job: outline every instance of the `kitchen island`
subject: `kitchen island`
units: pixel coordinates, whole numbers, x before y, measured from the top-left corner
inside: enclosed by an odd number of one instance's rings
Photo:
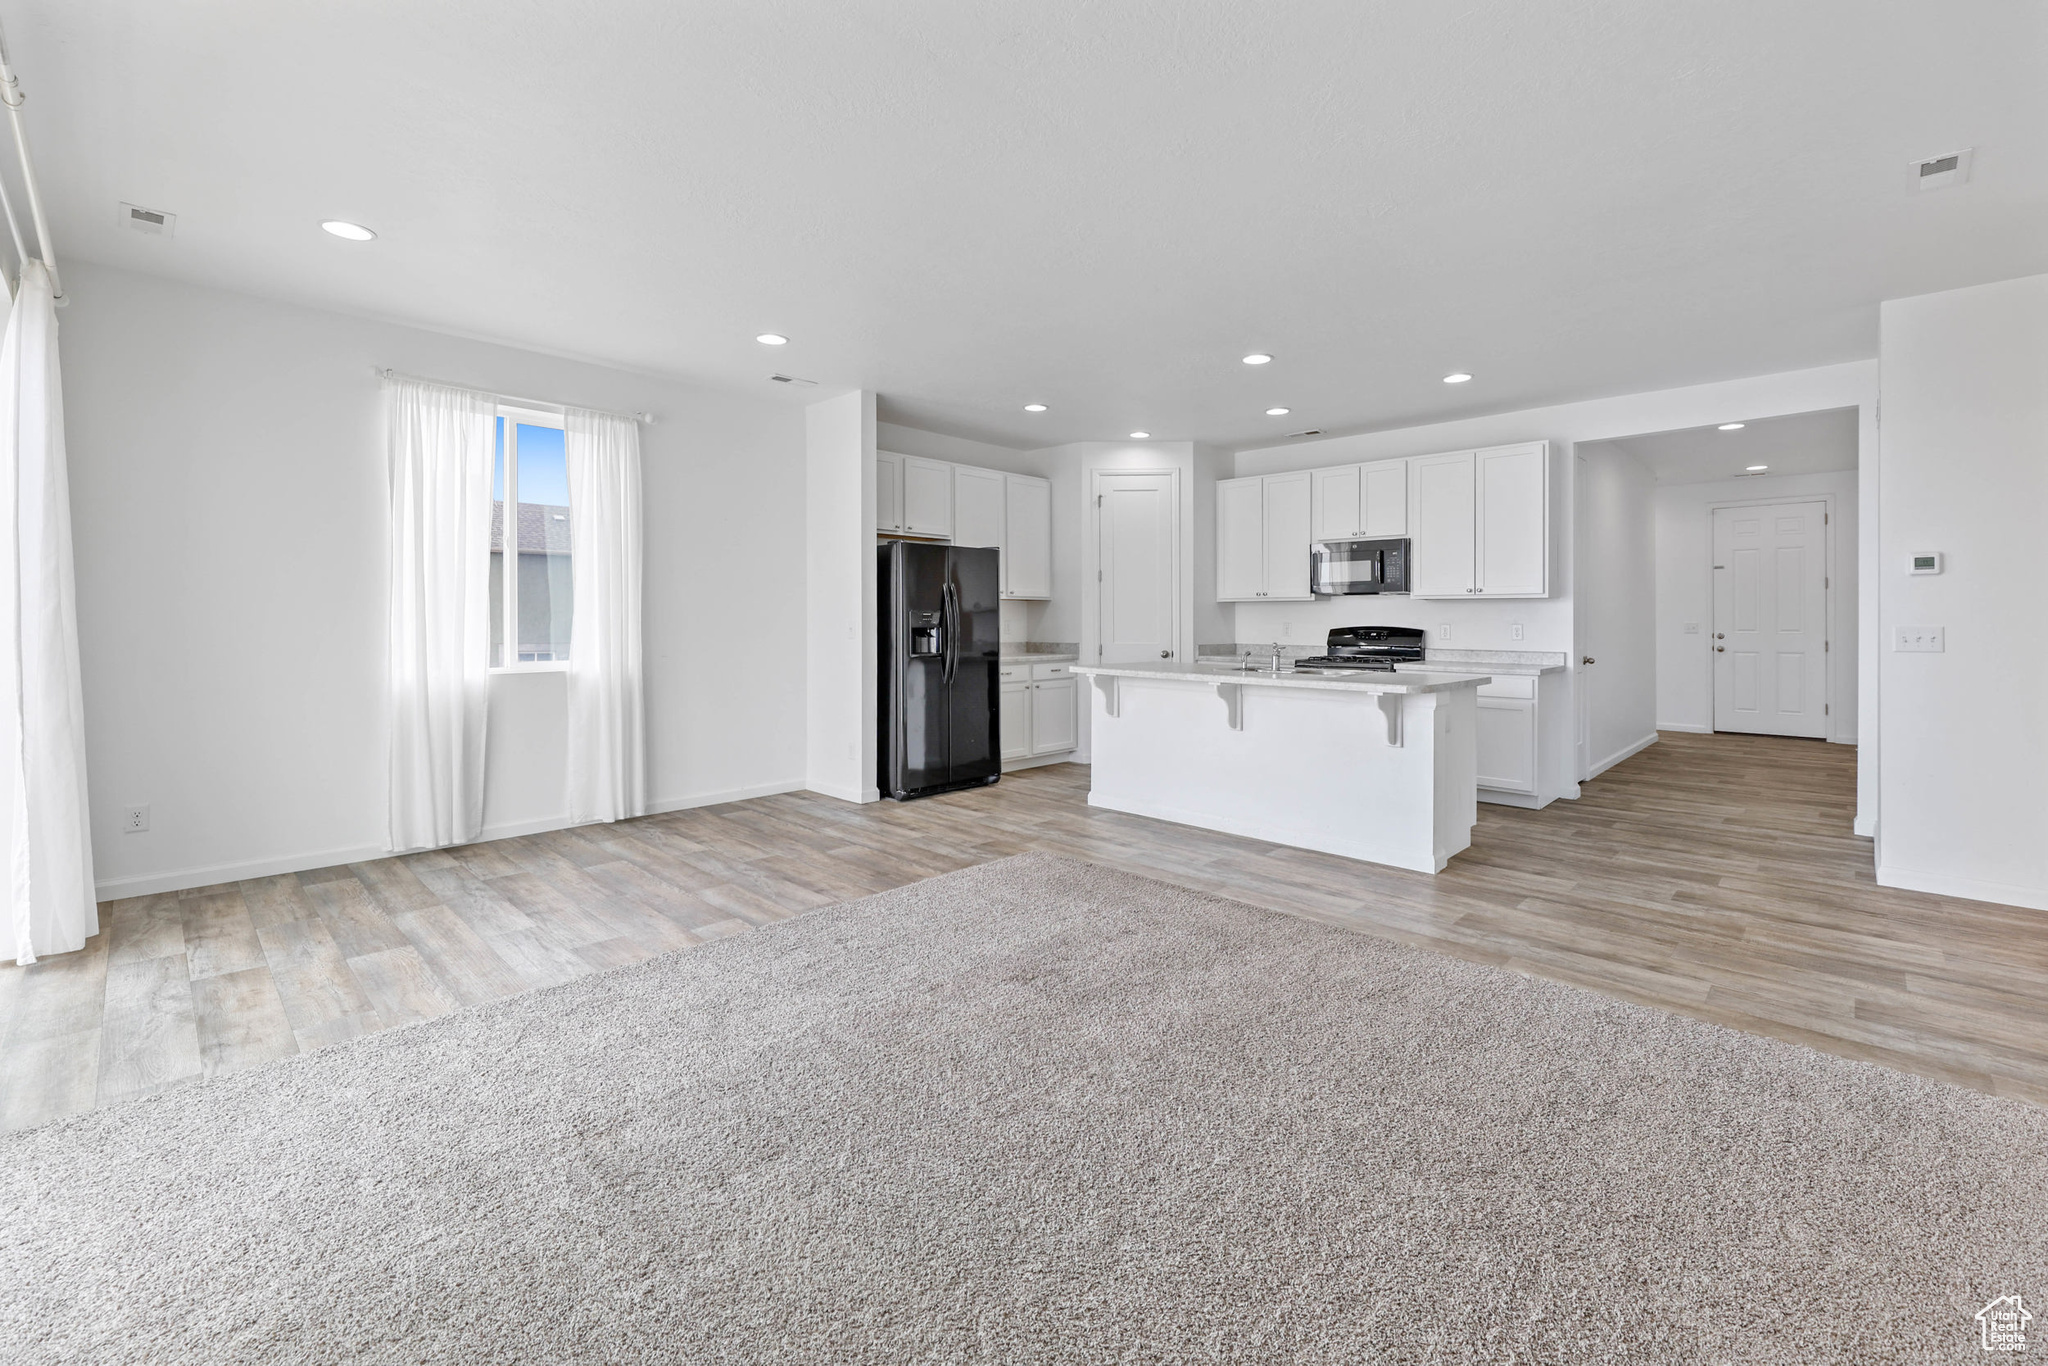
[[[1091,805],[1434,874],[1469,844],[1476,813],[1476,696],[1487,675],[1418,672],[1322,673],[1143,663],[1072,666],[1091,683]]]

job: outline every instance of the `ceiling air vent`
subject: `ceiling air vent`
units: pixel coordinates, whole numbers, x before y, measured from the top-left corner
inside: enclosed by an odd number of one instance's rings
[[[1966,149],[1913,162],[1915,186],[1922,192],[1958,185],[1967,182],[1970,172],[1973,149]]]
[[[1304,430],[1295,432],[1288,434],[1290,439],[1319,436],[1323,434],[1322,429],[1306,429]]]
[[[773,382],[790,385],[816,387],[817,381],[783,374],[771,374],[768,378]]]
[[[150,209],[124,202],[120,205],[121,219],[129,227],[137,231],[153,235],[174,236],[176,214]]]

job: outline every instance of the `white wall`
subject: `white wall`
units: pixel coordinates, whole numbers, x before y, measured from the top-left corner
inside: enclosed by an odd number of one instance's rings
[[[877,560],[875,530],[876,402],[871,392],[858,391],[813,404],[806,410],[805,511],[805,787],[856,803],[877,800]]]
[[[1881,637],[1878,696],[1883,754],[1877,878],[1882,884],[2048,909],[2048,689],[2048,561],[2041,549],[2048,536],[2048,274],[1985,286],[1886,302],[1881,308],[1882,430],[1879,559],[1876,581]],[[1944,653],[1892,651],[1893,633],[1902,626],[1945,628]],[[1910,554],[1941,551],[1946,571],[1932,577],[1906,573]]]
[[[119,896],[376,856],[385,843],[386,450],[378,366],[515,394],[601,408],[655,411],[661,420],[643,430],[646,555],[645,634],[650,797],[661,809],[797,787],[802,781],[802,679],[707,668],[708,661],[783,648],[802,624],[802,566],[758,552],[788,537],[788,507],[804,477],[801,412],[725,392],[73,262],[67,265],[62,339],[96,866],[103,896]],[[486,833],[566,823],[562,676],[500,675],[493,680]],[[120,807],[150,804],[151,831],[119,833]]]
[[[1858,362],[1477,417],[1442,423],[1238,451],[1235,475],[1266,474],[1549,438],[1564,486],[1553,486],[1553,547],[1566,563],[1553,562],[1553,597],[1547,601],[1437,602],[1395,606],[1396,598],[1375,605],[1375,624],[1419,625],[1431,631],[1449,622],[1452,648],[1572,650],[1569,553],[1571,541],[1571,452],[1575,444],[1847,406],[1860,409],[1859,461],[1867,470],[1875,457],[1878,362]],[[1319,639],[1322,629],[1357,615],[1341,598],[1333,612],[1328,604],[1238,604],[1235,609],[1235,633],[1238,639],[1271,640],[1282,621],[1292,621],[1297,644]],[[1879,798],[1875,707],[1859,710],[1858,829],[1874,821]],[[1862,632],[1863,669],[1873,670],[1874,633]],[[1517,621],[1525,625],[1524,639],[1515,642],[1508,628]]]
[[[1609,443],[1587,442],[1575,447],[1576,515],[1574,654],[1597,662],[1581,669],[1586,717],[1585,774],[1595,776],[1656,740],[1657,666],[1654,587],[1655,535],[1651,496],[1656,483],[1646,464]]]
[[[1656,625],[1657,726],[1661,729],[1706,733],[1713,729],[1711,521],[1713,507],[1731,504],[1825,498],[1831,506],[1827,540],[1829,580],[1829,739],[1839,743],[1856,744],[1859,724],[1859,477],[1854,470],[1820,474],[1725,479],[1692,484],[1664,484],[1656,488]],[[1696,633],[1686,634],[1687,623],[1698,625]]]

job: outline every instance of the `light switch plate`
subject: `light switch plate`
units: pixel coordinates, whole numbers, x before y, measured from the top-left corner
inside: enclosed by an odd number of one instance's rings
[[[1894,652],[1945,652],[1945,628],[1931,626],[1895,626]]]
[[[1684,624],[1684,634],[1699,634],[1700,630],[1700,624],[1695,622],[1689,622]]]

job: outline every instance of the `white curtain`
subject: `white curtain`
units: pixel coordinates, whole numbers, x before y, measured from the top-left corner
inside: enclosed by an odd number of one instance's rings
[[[473,842],[481,834],[489,665],[489,553],[496,403],[484,394],[392,378],[387,380],[390,483],[389,646],[390,689],[389,842],[394,852]]]
[[[565,443],[573,565],[573,610],[568,691],[568,789],[571,820],[577,822],[612,821],[644,813],[646,805],[642,673],[641,483],[638,423],[610,415],[569,408],[565,414]]]
[[[0,542],[0,662],[0,743],[8,776],[0,782],[6,852],[4,939],[0,956],[26,965],[42,954],[76,951],[98,930],[91,851],[68,484],[53,287],[42,261],[25,260],[0,349]]]

